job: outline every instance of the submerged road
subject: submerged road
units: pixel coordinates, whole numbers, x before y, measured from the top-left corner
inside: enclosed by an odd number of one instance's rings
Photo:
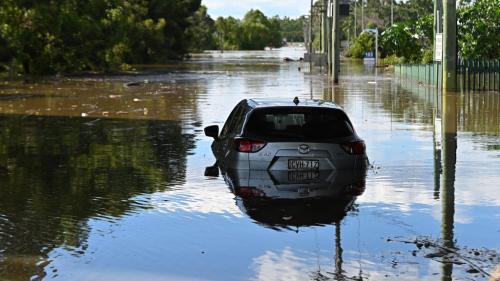
[[[284,57],[297,59],[304,54],[301,48],[285,48],[271,51],[204,53],[185,63],[141,70],[128,76],[49,79],[28,84],[6,83],[0,89],[0,280],[341,280],[486,280],[500,262],[500,94],[487,92],[475,94],[436,93],[435,89],[395,79],[391,74],[355,63],[343,62],[339,85],[331,87],[325,75],[304,73],[308,66],[299,62],[282,62]],[[296,97],[332,100],[342,106],[349,115],[359,136],[365,140],[371,167],[351,197],[331,197],[321,208],[292,202],[257,204],[234,195],[221,175],[214,177],[204,176],[205,167],[215,163],[210,148],[211,140],[203,134],[203,127],[214,124],[222,125],[234,105],[242,99],[252,97],[279,97],[292,99]],[[310,182],[287,189],[302,194]]]

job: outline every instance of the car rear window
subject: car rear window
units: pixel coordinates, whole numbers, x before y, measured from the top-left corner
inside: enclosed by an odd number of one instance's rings
[[[340,110],[335,109],[315,108],[293,107],[281,107],[277,108],[272,108],[256,109],[251,115],[248,121],[245,131],[247,135],[262,139],[271,140],[323,141],[330,140],[337,138],[351,136],[354,132],[353,128],[346,115]]]

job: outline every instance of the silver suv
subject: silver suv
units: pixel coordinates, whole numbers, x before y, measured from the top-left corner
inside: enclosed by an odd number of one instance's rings
[[[296,98],[291,100],[253,99],[247,99],[240,101],[230,114],[220,133],[217,125],[209,126],[204,129],[206,135],[214,138],[212,149],[217,160],[217,164],[224,169],[239,169],[278,171],[310,171],[352,169],[363,169],[367,167],[368,161],[363,140],[357,136],[352,124],[343,109],[334,103],[317,100],[300,100]]]

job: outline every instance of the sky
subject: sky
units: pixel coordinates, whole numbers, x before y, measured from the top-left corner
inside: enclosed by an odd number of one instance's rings
[[[281,17],[287,16],[292,18],[296,18],[307,13],[309,9],[310,1],[308,0],[202,0],[203,5],[207,6],[209,15],[215,19],[220,16],[225,16],[223,17],[231,16],[242,19],[244,14],[251,9],[260,9],[266,16],[271,17],[277,15]]]

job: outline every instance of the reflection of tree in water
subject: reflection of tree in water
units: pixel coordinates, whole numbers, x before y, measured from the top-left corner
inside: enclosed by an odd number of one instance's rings
[[[367,100],[369,104],[374,104],[391,113],[391,117],[392,121],[398,122],[422,124],[432,124],[433,108],[435,105],[434,96],[432,90],[428,89],[424,94],[416,92],[414,94],[399,87],[394,92],[391,88],[391,84],[387,83],[380,83],[380,85],[374,88],[373,86],[366,90],[370,94],[363,95],[363,99]],[[340,88],[330,87],[325,89],[323,96],[324,100],[332,100],[341,106],[346,107],[351,103],[355,102],[357,95],[352,94],[360,88]],[[361,86],[365,88],[364,80]]]
[[[36,263],[53,248],[63,245],[83,249],[88,231],[86,220],[95,216],[110,217],[120,217],[143,205],[135,204],[131,198],[137,195],[162,190],[165,186],[185,181],[186,157],[189,150],[193,148],[194,140],[193,135],[184,135],[179,122],[161,121],[95,120],[76,118],[29,117],[23,116],[13,117],[0,117],[0,277],[25,280],[36,273]]]
[[[457,114],[460,116],[459,121],[459,129],[465,131],[480,132],[496,136],[500,136],[500,93],[488,92],[486,93],[476,93],[464,95],[462,99],[458,101],[459,102],[459,111]]]

